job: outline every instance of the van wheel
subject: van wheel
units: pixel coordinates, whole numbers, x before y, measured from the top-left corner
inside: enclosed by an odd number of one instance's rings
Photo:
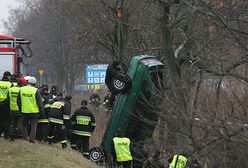
[[[132,81],[130,77],[128,75],[124,74],[119,74],[119,75],[113,78],[111,82],[111,85],[114,91],[118,93],[126,93],[131,89],[132,85]]]
[[[92,162],[98,162],[96,163],[104,161],[104,154],[103,150],[99,147],[95,147],[91,149],[90,148],[89,157],[90,155],[90,160],[94,161]]]

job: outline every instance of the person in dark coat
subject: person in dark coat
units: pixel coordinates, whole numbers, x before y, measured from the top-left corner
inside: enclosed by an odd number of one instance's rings
[[[68,108],[68,102],[64,101],[63,96],[64,95],[60,92],[58,92],[56,96],[55,100],[56,101],[51,104],[50,109],[48,115],[49,123],[48,134],[48,138],[49,144],[60,142],[62,146],[62,148],[66,148],[67,147],[66,140],[66,132],[65,128],[66,122],[67,124],[70,119],[70,115],[69,117],[70,112]]]
[[[89,140],[93,133],[96,126],[96,123],[95,118],[93,114],[87,107],[87,100],[82,100],[81,105],[82,105],[81,108],[76,110],[73,114],[71,118],[72,124],[72,133],[71,145],[72,149],[78,150],[82,153],[84,157],[89,158]]]
[[[110,107],[112,108],[115,100],[115,96],[116,94],[113,89],[111,85],[112,79],[119,74],[120,70],[121,70],[119,65],[120,65],[119,61],[115,60],[115,61],[112,62],[114,63],[109,64],[107,68],[105,80],[105,84],[106,84],[111,93],[109,100]]]
[[[113,92],[113,90],[111,86],[111,82],[114,77],[117,76],[120,70],[119,64],[120,65],[119,61],[115,60],[115,61],[112,62],[114,63],[109,64],[107,68],[105,80],[105,83],[111,92]]]
[[[91,106],[95,108],[99,108],[101,103],[101,101],[100,103],[101,99],[99,95],[97,94],[97,90],[94,90],[94,92],[91,96],[90,94],[89,102]]]
[[[48,85],[43,84],[40,89],[40,93],[41,95],[44,108],[44,115],[40,115],[38,122],[37,129],[37,135],[36,137],[38,141],[47,141],[48,131],[49,122],[48,119],[48,114],[50,110],[49,93]]]
[[[109,103],[111,95],[111,94],[109,91],[106,96],[105,96],[103,101],[103,105],[105,108],[105,110],[107,118],[109,118],[111,114],[112,109],[111,111],[110,101]]]

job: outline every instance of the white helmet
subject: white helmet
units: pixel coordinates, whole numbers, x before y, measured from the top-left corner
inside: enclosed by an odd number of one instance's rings
[[[27,80],[32,76],[25,76],[24,79]]]
[[[28,83],[31,84],[36,84],[37,81],[35,77],[31,77],[27,79]]]

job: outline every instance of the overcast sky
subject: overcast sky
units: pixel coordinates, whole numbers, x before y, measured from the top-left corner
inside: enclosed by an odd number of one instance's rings
[[[7,18],[9,15],[9,10],[18,6],[19,2],[18,4],[18,0],[0,0],[0,34],[4,34],[3,19],[7,19]]]

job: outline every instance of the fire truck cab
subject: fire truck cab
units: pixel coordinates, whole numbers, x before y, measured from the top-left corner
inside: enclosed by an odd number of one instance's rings
[[[0,35],[0,79],[2,76],[3,72],[8,71],[14,74],[14,73],[19,74],[23,73],[23,65],[24,65],[23,61],[23,57],[29,58],[32,56],[32,52],[29,46],[31,43],[31,42],[22,38],[12,37],[13,36]]]

